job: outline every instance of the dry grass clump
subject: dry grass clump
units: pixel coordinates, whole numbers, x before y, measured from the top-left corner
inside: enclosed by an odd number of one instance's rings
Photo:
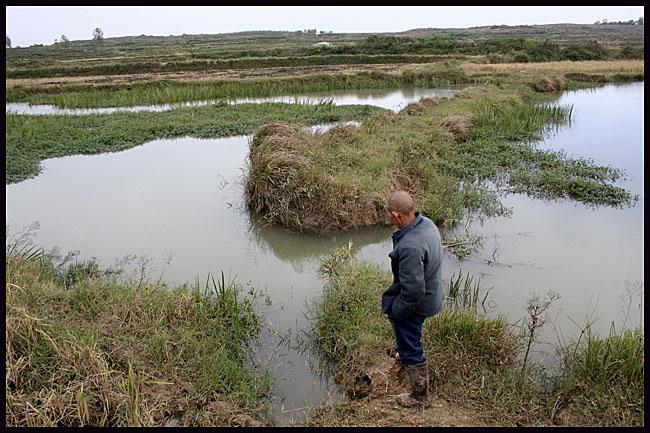
[[[423,98],[416,102],[411,103],[406,105],[399,113],[409,115],[420,115],[424,113],[426,109],[441,102],[445,98],[439,97],[430,97],[428,98]]]
[[[328,130],[326,134],[323,134],[325,139],[324,141],[325,145],[330,144],[335,146],[344,145],[353,145],[356,139],[359,127],[355,125],[341,124],[342,125],[337,125]]]
[[[554,92],[563,90],[567,87],[564,79],[556,77],[545,77],[538,81],[529,84],[532,89],[538,92]]]
[[[476,123],[476,116],[471,113],[465,113],[467,114],[450,115],[443,118],[440,122],[440,126],[444,128],[451,140],[455,142],[460,142],[465,141],[469,134],[470,130]]]
[[[248,207],[255,213],[263,215],[267,221],[301,231],[326,232],[351,229],[380,223],[385,220],[383,195],[368,195],[362,192],[359,185],[346,179],[340,179],[316,167],[310,155],[321,145],[314,134],[310,134],[297,125],[269,124],[259,128],[253,137],[249,157],[250,168],[246,184],[246,197]],[[325,134],[326,137],[343,136],[347,141],[352,140],[351,129],[337,128],[332,134]]]
[[[71,335],[56,329],[49,323],[14,304],[6,303],[6,424],[13,426],[73,426],[122,424],[118,414],[126,415],[133,406],[135,395],[128,395],[120,389],[121,374],[110,368],[102,355],[94,347],[77,342]],[[12,292],[23,288],[7,284],[8,299]]]
[[[464,63],[460,66],[465,72],[469,73],[502,72],[500,73],[527,72],[561,73],[572,72],[595,73],[643,73],[644,69],[644,60],[616,60],[614,61],[567,61],[545,62],[515,63],[486,64],[470,63]]]

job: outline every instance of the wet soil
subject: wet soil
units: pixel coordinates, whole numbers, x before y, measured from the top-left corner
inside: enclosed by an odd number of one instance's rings
[[[409,391],[409,382],[404,370],[392,357],[385,356],[372,366],[347,389],[348,393],[357,397],[339,403],[325,404],[317,408],[306,425],[313,426],[488,426],[477,413],[469,409],[447,401],[436,395],[434,386],[431,390],[433,401],[428,408],[405,408],[398,405],[396,399],[398,394]],[[351,381],[344,370],[336,374],[336,381],[342,383]]]

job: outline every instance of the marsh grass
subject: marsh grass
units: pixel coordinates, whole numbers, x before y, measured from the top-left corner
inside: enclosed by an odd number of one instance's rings
[[[624,330],[618,333],[613,332],[604,338],[594,335],[587,329],[584,340],[579,340],[561,349],[563,365],[561,376],[556,382],[558,396],[555,415],[562,424],[570,424],[609,426],[616,425],[643,425],[644,411],[644,334],[642,328]]]
[[[451,300],[439,314],[426,320],[423,329],[423,342],[426,357],[429,362],[431,386],[437,396],[475,410],[483,423],[502,425],[643,425],[643,334],[641,330],[627,331],[604,339],[590,335],[584,340],[565,344],[558,349],[563,353],[564,369],[559,376],[549,377],[543,366],[533,363],[525,364],[523,359],[527,336],[500,316],[487,317],[475,308],[487,295],[480,292],[478,280],[468,274],[459,273],[451,278],[444,295]],[[313,349],[336,366],[340,384],[352,399],[358,398],[353,391],[366,372],[393,348],[394,340],[388,321],[381,317],[379,310],[381,294],[391,282],[391,274],[372,264],[354,260],[350,246],[333,251],[321,261],[321,270],[327,279],[322,296],[311,304],[310,314],[314,324],[311,334]],[[308,423],[341,422],[336,416],[347,416],[347,404],[341,403],[333,407],[333,415],[326,409],[314,411]]]
[[[547,91],[592,87],[610,82],[642,81],[644,77],[644,61],[592,61],[486,64],[446,60],[431,64],[421,65],[401,65],[392,72],[375,70],[363,70],[363,65],[348,72],[328,72],[299,74],[287,72],[276,77],[262,78],[233,78],[197,80],[191,76],[163,78],[156,76],[86,83],[80,80],[50,84],[41,80],[9,80],[6,89],[6,102],[28,102],[32,104],[54,104],[59,107],[72,108],[85,108],[164,104],[223,98],[261,97],[323,91],[354,89],[416,87],[438,87],[459,84],[525,85],[542,90],[545,86]]]
[[[94,154],[124,150],[156,139],[189,136],[204,138],[231,136],[250,133],[261,124],[280,121],[316,124],[350,120],[359,120],[385,109],[364,105],[336,106],[326,101],[320,104],[288,104],[274,103],[184,108],[158,113],[117,113],[106,115],[68,116],[42,116],[6,115],[6,183],[17,182],[37,175],[40,171],[40,161],[47,158],[78,154]]]
[[[205,285],[186,285],[168,289],[147,281],[139,287],[107,280],[92,262],[73,263],[59,274],[53,265],[16,254],[7,254],[6,291],[6,425],[12,426],[161,426],[170,417],[175,417],[184,425],[262,425],[268,422],[268,408],[263,399],[271,389],[268,372],[256,372],[249,361],[251,346],[259,334],[260,320],[250,300],[241,296],[241,289],[233,283],[209,278]]]
[[[485,303],[490,292],[487,290],[484,296],[479,297],[480,287],[480,282],[472,275],[468,273],[464,275],[460,269],[457,276],[455,272],[451,277],[447,297],[447,303],[448,307],[456,309],[472,309],[477,310],[480,305],[485,311]]]
[[[281,95],[298,95],[311,92],[321,92],[339,90],[414,87],[444,87],[455,84],[469,83],[469,79],[455,62],[442,62],[444,63],[413,68],[404,71],[388,72],[375,70],[312,74],[286,77],[251,79],[227,79],[215,81],[146,81],[142,83],[127,83],[100,85],[72,84],[50,88],[45,93],[37,87],[12,87],[7,89],[6,102],[24,101],[33,104],[51,104],[63,108],[86,108],[165,104],[204,100],[262,97]]]
[[[453,227],[469,212],[485,216],[505,215],[509,211],[500,204],[499,195],[510,192],[524,192],[534,197],[547,199],[570,198],[591,205],[623,206],[633,204],[636,198],[623,189],[612,185],[623,173],[615,168],[598,166],[586,159],[571,159],[561,152],[537,150],[531,142],[542,138],[545,133],[568,122],[572,114],[572,107],[558,107],[524,86],[509,89],[487,86],[462,90],[452,99],[426,98],[407,106],[398,113],[381,113],[369,118],[358,127],[334,128],[322,134],[311,134],[290,125],[268,125],[259,129],[254,136],[249,156],[249,169],[246,181],[246,196],[249,209],[270,221],[299,231],[320,232],[347,230],[368,225],[387,224],[385,201],[391,190],[404,189],[414,195],[418,209],[443,229]]]

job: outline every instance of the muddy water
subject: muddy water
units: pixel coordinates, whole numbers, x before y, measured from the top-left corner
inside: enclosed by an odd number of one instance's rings
[[[327,239],[295,234],[276,227],[267,227],[245,213],[241,181],[248,147],[248,136],[209,140],[185,139],[155,141],[123,152],[93,156],[74,156],[44,161],[44,172],[37,178],[6,186],[6,217],[11,232],[38,220],[40,227],[35,241],[47,248],[57,245],[64,251],[78,249],[82,257],[96,256],[105,266],[128,254],[145,254],[154,259],[154,279],[164,270],[163,279],[173,284],[224,272],[226,277],[267,291],[273,304],[261,307],[271,326],[282,333],[294,333],[306,328],[305,303],[317,298],[324,284],[317,274],[319,259],[332,248],[353,241],[357,257],[375,262],[389,270],[390,229],[368,229]],[[485,234],[485,246],[476,256],[461,263],[450,255],[445,255],[444,279],[459,269],[481,275],[481,286],[489,290],[494,304],[491,314],[503,314],[513,323],[526,315],[526,301],[535,291],[543,294],[552,288],[563,297],[551,307],[551,318],[567,338],[578,333],[571,320],[581,323],[588,313],[598,317],[593,330],[606,335],[612,322],[623,323],[620,298],[628,287],[643,285],[643,82],[626,85],[564,93],[559,103],[573,103],[576,111],[573,125],[544,140],[539,146],[565,149],[571,155],[588,157],[627,170],[628,179],[620,183],[642,197],[635,207],[623,209],[593,209],[568,201],[546,203],[518,195],[508,196],[504,202],[514,208],[513,216],[473,225],[471,230]],[[277,347],[278,339],[265,336],[258,355],[272,369],[274,380],[273,401],[278,422],[302,418],[304,406],[316,406],[331,393],[337,399],[335,386],[311,370],[308,357],[289,347]],[[548,325],[543,335],[549,343],[556,341],[552,326]],[[638,312],[632,311],[627,326],[638,320]],[[171,253],[171,265],[162,266]]]
[[[331,100],[336,105],[363,104],[370,104],[397,111],[409,103],[414,102],[424,97],[451,97],[459,90],[455,89],[418,89],[402,89],[394,90],[380,89],[348,90],[329,92],[312,93],[296,96],[280,96],[257,98],[224,99],[223,101],[231,104],[277,102],[292,103],[317,103],[323,100]],[[119,112],[155,112],[168,111],[176,108],[211,105],[220,101],[193,101],[175,104],[169,104],[126,107],[115,107],[84,109],[71,109],[59,108],[53,105],[32,105],[25,103],[6,103],[6,114],[51,115],[75,115],[108,114]]]
[[[81,257],[95,256],[105,267],[128,254],[147,255],[152,258],[154,268],[149,276],[155,279],[162,273],[164,280],[172,284],[195,281],[197,275],[203,283],[208,273],[218,276],[222,270],[227,280],[232,278],[246,287],[252,286],[267,292],[272,302],[270,306],[259,305],[270,327],[284,334],[306,328],[305,304],[320,293],[323,283],[316,273],[321,255],[335,247],[345,245],[350,239],[361,253],[390,236],[390,229],[365,230],[331,239],[298,235],[276,227],[268,227],[249,217],[244,207],[241,174],[248,148],[248,136],[212,140],[186,139],[154,141],[128,151],[94,156],[74,156],[44,161],[44,173],[38,178],[7,186],[6,213],[10,233],[36,220],[41,224],[35,240],[47,249],[57,245],[63,251],[79,250]],[[316,406],[329,393],[336,397],[335,387],[328,381],[320,381],[307,364],[309,359],[290,347],[277,347],[278,338],[270,338],[266,330],[258,356],[272,371],[275,382],[273,392],[276,414],[280,420],[299,419],[306,405]],[[172,262],[165,267],[169,254]]]

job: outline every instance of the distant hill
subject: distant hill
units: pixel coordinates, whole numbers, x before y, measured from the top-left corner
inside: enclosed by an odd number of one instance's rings
[[[576,43],[596,40],[600,43],[616,45],[631,44],[643,44],[644,38],[644,25],[605,25],[583,24],[568,24],[528,25],[519,25],[515,26],[497,25],[463,28],[446,29],[430,28],[419,28],[393,34],[413,37],[430,36],[452,36],[469,38],[501,36],[529,38],[541,38],[560,43]]]
[[[549,25],[499,25],[451,29],[421,28],[400,32],[370,33],[332,33],[313,29],[308,31],[247,31],[234,33],[156,36],[143,35],[106,38],[100,41],[82,40],[46,45],[5,49],[7,77],[17,78],[78,75],[111,75],[149,71],[167,72],[186,70],[233,69],[279,66],[321,65],[361,63],[414,63],[432,60],[417,56],[423,55],[482,56],[493,54],[490,62],[572,60],[635,59],[643,58],[644,26],[615,24],[601,25],[573,24],[553,24]],[[401,55],[401,57],[370,58],[366,56]]]

